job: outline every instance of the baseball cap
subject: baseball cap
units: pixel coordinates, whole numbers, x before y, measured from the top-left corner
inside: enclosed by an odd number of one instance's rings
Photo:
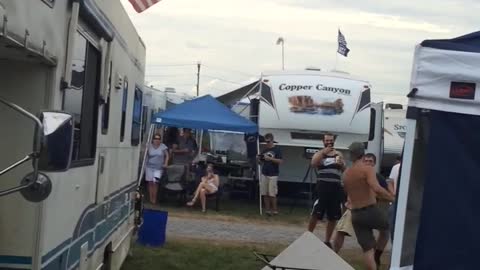
[[[348,147],[351,157],[357,159],[361,157],[365,154],[365,147],[364,143],[358,142],[354,142]]]

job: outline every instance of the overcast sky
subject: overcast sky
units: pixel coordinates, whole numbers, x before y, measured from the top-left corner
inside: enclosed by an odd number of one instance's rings
[[[391,101],[400,101],[408,91],[414,46],[425,39],[438,38],[451,38],[474,31],[478,21],[476,10],[480,10],[480,0],[428,0],[416,1],[410,0],[396,1],[374,0],[203,0],[163,0],[143,13],[137,14],[127,0],[121,0],[147,46],[147,58],[146,81],[157,88],[174,87],[177,91],[195,94],[196,72],[196,62],[201,61],[200,94],[216,95],[234,89],[250,79],[257,78],[262,71],[281,69],[281,47],[275,44],[278,37],[285,38],[285,69],[303,69],[309,66],[330,70],[336,65],[337,31],[339,27],[345,36],[351,51],[347,59],[339,55],[337,68],[371,81],[375,97]]]

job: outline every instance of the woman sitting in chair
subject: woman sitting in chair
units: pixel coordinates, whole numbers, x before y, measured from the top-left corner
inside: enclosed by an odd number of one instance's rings
[[[219,183],[219,176],[213,172],[213,166],[212,164],[208,164],[206,170],[206,176],[202,177],[201,181],[196,190],[193,199],[189,202],[186,204],[189,206],[193,206],[195,203],[198,197],[200,197],[202,209],[202,213],[206,211],[206,197],[207,195],[216,193],[218,191]]]

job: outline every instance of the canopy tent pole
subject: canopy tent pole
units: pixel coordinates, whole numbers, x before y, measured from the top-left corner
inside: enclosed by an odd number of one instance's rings
[[[256,160],[257,164],[257,172],[256,174],[258,182],[259,198],[259,209],[260,215],[263,215],[262,202],[261,185],[261,176],[260,178],[261,172],[261,165]],[[260,149],[259,136],[257,136],[257,153],[260,153]]]
[[[200,130],[200,134],[199,139],[198,148],[197,159],[199,159],[202,151],[203,140],[203,136],[204,130],[202,130],[204,129]]]
[[[392,250],[391,267],[400,267],[402,254],[402,249],[405,230],[408,198],[408,194],[410,186],[410,173],[412,168],[413,154],[415,143],[415,139],[417,131],[417,120],[413,119],[407,119],[406,124],[407,130],[404,147],[404,153],[401,166],[400,179],[397,180],[396,195],[397,196],[396,201],[393,238]]]
[[[260,215],[263,215],[262,203],[261,184],[261,167],[260,163],[257,162],[257,177],[258,181],[259,199],[259,207]],[[257,154],[260,154],[260,131],[258,132],[257,141]],[[260,95],[262,91],[263,75],[263,72],[260,77],[259,91]],[[260,113],[260,106],[259,106],[257,114],[257,123],[256,123],[258,126],[258,122]]]
[[[137,187],[139,187],[141,183],[145,169],[146,160],[148,153],[148,147],[152,139],[155,129],[155,124],[151,124],[148,135],[147,140],[145,144],[145,148],[144,153],[142,160],[141,170],[137,182]]]

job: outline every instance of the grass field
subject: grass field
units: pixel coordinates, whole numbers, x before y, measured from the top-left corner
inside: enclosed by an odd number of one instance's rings
[[[147,248],[139,246],[135,246],[133,250],[133,257],[128,258],[123,265],[122,270],[144,270],[157,269],[180,270],[189,270],[187,269],[204,270],[212,269],[219,270],[248,270],[261,269],[264,265],[262,262],[257,260],[253,254],[253,250],[260,253],[276,255],[283,250],[286,246],[267,244],[263,245],[253,244],[247,244],[239,242],[223,242],[207,240],[177,239],[170,239],[163,248]],[[343,253],[347,261],[357,270],[361,270],[361,259],[358,255],[358,252],[349,252],[347,251]]]
[[[168,238],[167,242],[163,248],[147,248],[137,245],[133,246],[133,257],[127,258],[121,270],[148,270],[152,269],[185,270],[192,269],[199,270],[206,269],[225,270],[260,269],[265,265],[254,257],[253,251],[266,254],[278,255],[287,245],[267,243],[263,244],[228,241],[220,241],[177,238]],[[291,210],[289,205],[284,204],[279,206],[280,215],[271,217],[259,215],[258,205],[254,202],[242,200],[222,200],[219,213],[213,210],[213,201],[209,204],[207,213],[201,213],[199,207],[190,208],[169,200],[169,202],[160,202],[157,206],[146,205],[147,208],[153,208],[167,211],[170,217],[208,219],[233,222],[245,222],[263,225],[271,225],[278,224],[302,227],[306,228],[310,211],[309,207],[303,206],[296,207]],[[357,270],[364,270],[360,249],[353,250],[341,250],[340,256]],[[388,265],[382,265],[382,270],[388,269]],[[385,262],[389,256],[385,253]],[[319,222],[318,227],[325,226]]]

